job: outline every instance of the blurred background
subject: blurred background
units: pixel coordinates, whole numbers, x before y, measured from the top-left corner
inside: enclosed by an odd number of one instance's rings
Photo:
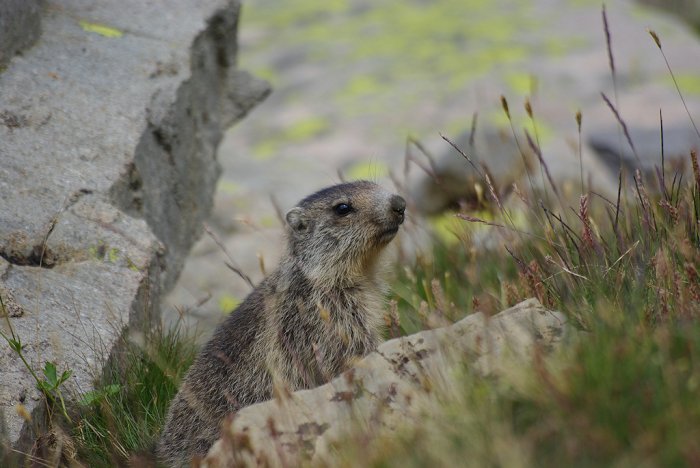
[[[692,113],[698,115],[700,96],[700,3],[693,1],[617,0],[606,7],[616,74],[613,85],[599,0],[388,0],[382,1],[302,0],[282,5],[271,0],[245,1],[240,27],[240,67],[270,81],[274,93],[228,134],[218,151],[222,172],[207,233],[195,247],[176,286],[163,307],[168,321],[182,316],[206,331],[234,307],[252,288],[226,262],[257,282],[276,265],[283,246],[280,216],[306,194],[344,179],[370,178],[413,198],[426,197],[419,188],[427,173],[417,164],[405,165],[407,151],[418,160],[424,156],[406,141],[411,138],[421,142],[447,174],[454,172],[449,164],[465,164],[439,134],[455,139],[468,135],[476,117],[476,135],[515,134],[525,146],[525,129],[536,140],[556,180],[579,180],[579,137],[574,114],[580,110],[583,116],[582,157],[585,175],[602,193],[615,189],[618,159],[627,157],[615,119],[599,93],[609,96],[628,123],[641,156],[658,157],[659,111],[662,107],[669,148],[687,148],[696,137],[662,57],[646,28],[656,30]],[[517,157],[517,147],[502,154],[487,143],[477,156],[499,168],[494,174],[497,183],[509,183],[509,162],[500,159]],[[512,123],[502,109],[501,94],[508,100]],[[532,105],[534,120],[523,108],[526,98]],[[416,210],[408,209],[415,226]]]

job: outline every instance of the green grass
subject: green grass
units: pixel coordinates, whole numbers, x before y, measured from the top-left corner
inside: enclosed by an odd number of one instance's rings
[[[350,437],[348,445],[340,448],[339,464],[375,466],[697,466],[700,414],[697,401],[700,351],[700,328],[695,323],[688,327],[664,326],[652,331],[631,330],[621,325],[607,329],[599,328],[572,353],[566,366],[557,372],[539,367],[525,385],[487,379],[465,371],[451,391],[433,396],[440,402],[424,415],[419,426],[405,427],[396,435],[385,435],[369,442],[360,436]]]
[[[490,313],[501,310],[526,297],[537,297],[543,304],[566,313],[584,335],[553,364],[535,359],[524,375],[483,378],[471,372],[467,363],[453,388],[441,389],[430,397],[436,402],[418,425],[372,439],[352,432],[338,450],[339,465],[389,466],[697,466],[700,461],[700,230],[700,170],[692,154],[682,184],[678,174],[667,173],[663,189],[653,191],[659,180],[622,181],[620,202],[610,202],[588,194],[570,203],[550,196],[543,209],[512,198],[502,210],[493,203],[493,228],[493,235],[501,236],[503,248],[484,250],[467,234],[459,234],[459,243],[437,244],[432,258],[419,259],[415,268],[401,270],[393,290],[402,330],[409,332],[456,319],[477,309]],[[516,233],[510,221],[517,210],[528,217],[528,235]]]
[[[515,290],[513,284],[518,278],[517,268],[512,259],[486,251],[479,252],[469,248],[470,240],[466,237],[456,244],[444,244],[438,239],[431,255],[418,257],[416,265],[406,265],[399,268],[392,288],[393,300],[397,303],[401,334],[405,335],[415,333],[428,327],[435,321],[453,322],[473,312],[475,308],[488,313],[495,313],[513,304],[524,296]]]
[[[110,466],[123,466],[134,454],[152,454],[156,439],[162,427],[170,400],[174,397],[180,381],[196,354],[196,348],[192,339],[182,334],[178,327],[166,330],[159,328],[137,341],[131,340],[125,344],[122,353],[106,370],[95,390],[83,396],[78,418],[70,430],[77,449],[77,460],[89,467]]]

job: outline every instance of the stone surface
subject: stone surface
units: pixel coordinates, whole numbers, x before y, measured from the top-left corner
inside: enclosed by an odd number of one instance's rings
[[[405,193],[424,172],[410,163],[408,182],[403,178],[407,135],[417,138],[436,157],[445,154],[447,174],[453,165],[468,172],[468,163],[440,138],[439,132],[453,139],[470,130],[473,114],[478,113],[477,133],[510,129],[498,98],[507,96],[520,146],[529,147],[521,129],[534,130],[522,106],[526,95],[531,96],[544,156],[554,177],[573,179],[572,194],[578,204],[579,176],[578,137],[574,115],[578,108],[583,112],[583,165],[587,178],[605,194],[616,188],[617,176],[587,143],[595,135],[617,134],[615,118],[601,98],[601,92],[615,100],[598,0],[507,0],[483,1],[443,0],[430,2],[391,0],[383,2],[295,2],[282,9],[273,0],[257,0],[245,5],[241,41],[245,66],[270,79],[276,89],[272,96],[222,142],[220,157],[223,169],[209,223],[238,266],[256,282],[263,278],[259,258],[270,268],[281,254],[281,226],[272,196],[282,212],[312,190],[337,182],[339,171],[347,178],[366,177],[391,187],[390,171],[410,202],[403,240],[424,236],[430,223],[415,220],[420,196]],[[617,75],[619,110],[633,132],[657,132],[659,107],[663,109],[665,128],[679,135],[695,134],[671,80],[663,59],[646,29],[656,29],[696,121],[700,123],[700,40],[677,18],[626,0],[607,3]],[[213,240],[205,235],[195,247],[165,308],[167,317],[178,317],[175,307],[192,311],[187,315],[199,328],[211,328],[251,289],[224,264],[225,256]],[[506,187],[510,172],[495,174],[495,183]],[[647,148],[652,161],[660,143],[652,138]],[[425,166],[428,162],[413,146],[410,151]],[[543,184],[539,167],[533,174],[534,184]],[[627,151],[625,141],[616,144],[616,151]],[[505,157],[518,159],[515,147]],[[511,158],[498,164],[507,168]]]
[[[225,127],[244,116],[269,90],[267,85],[236,68],[238,1],[221,0],[160,2],[73,0],[48,1],[42,16],[42,35],[33,47],[13,59],[0,76],[0,246],[0,289],[8,317],[0,317],[0,329],[6,336],[17,335],[26,346],[24,352],[29,364],[38,372],[48,360],[74,372],[63,390],[69,397],[88,390],[126,328],[137,330],[156,320],[161,294],[174,284],[189,248],[201,233],[201,221],[208,216],[219,170],[215,152]],[[2,339],[0,351],[0,412],[4,414],[9,439],[24,451],[42,428],[41,398],[27,369]],[[22,404],[35,418],[27,425],[16,410]]]
[[[404,424],[418,423],[419,410],[429,400],[434,399],[439,387],[459,385],[452,370],[468,362],[484,375],[499,376],[513,367],[531,366],[535,346],[549,353],[576,334],[561,313],[546,310],[536,299],[530,299],[489,318],[478,312],[448,327],[422,332],[407,337],[391,340],[381,345],[378,350],[357,363],[355,367],[327,384],[314,389],[301,391],[287,395],[282,391],[277,399],[247,407],[239,411],[227,427],[229,432],[211,448],[203,467],[250,466],[263,461],[272,466],[295,466],[305,457],[321,465],[331,462],[329,448],[354,427],[371,422],[373,430],[390,431]]]
[[[648,127],[635,127],[630,130],[630,137],[634,145],[634,149],[628,144],[620,145],[620,134],[616,129],[602,130],[590,136],[588,143],[596,152],[609,168],[611,172],[619,171],[620,161],[629,175],[639,169],[648,176],[655,177],[655,167],[661,167],[661,142],[660,129]],[[664,128],[664,157],[667,162],[667,170],[680,170],[683,166],[689,167],[689,157],[690,150],[700,148],[700,139],[692,127],[683,126],[679,127]]]
[[[40,35],[41,27],[41,19],[40,12],[43,0],[0,0],[0,70],[6,66],[15,54],[19,53],[23,50],[32,45]]]

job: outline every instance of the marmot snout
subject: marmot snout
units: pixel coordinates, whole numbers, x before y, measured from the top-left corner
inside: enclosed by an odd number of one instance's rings
[[[272,398],[273,382],[295,390],[321,385],[346,369],[353,360],[374,350],[378,344],[383,323],[383,298],[386,288],[381,275],[381,252],[395,236],[404,220],[405,202],[403,198],[388,192],[372,182],[360,181],[328,187],[305,198],[287,213],[287,252],[276,271],[266,278],[216,330],[212,338],[203,348],[188,372],[179,391],[171,405],[157,451],[162,462],[176,466],[189,465],[193,457],[203,456],[218,437],[222,419],[239,408]]]

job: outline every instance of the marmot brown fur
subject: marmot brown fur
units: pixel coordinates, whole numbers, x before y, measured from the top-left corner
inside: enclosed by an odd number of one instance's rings
[[[380,253],[396,234],[404,219],[405,201],[371,182],[361,181],[332,186],[310,195],[287,213],[287,252],[276,271],[261,283],[215,331],[213,337],[203,348],[186,375],[178,393],[172,402],[157,449],[161,462],[175,466],[189,465],[194,457],[204,456],[212,444],[219,438],[222,419],[242,407],[272,398],[273,383],[287,386],[291,390],[310,388],[324,383],[347,368],[355,358],[368,354],[379,344],[383,317],[382,305],[385,288],[380,272]]]

